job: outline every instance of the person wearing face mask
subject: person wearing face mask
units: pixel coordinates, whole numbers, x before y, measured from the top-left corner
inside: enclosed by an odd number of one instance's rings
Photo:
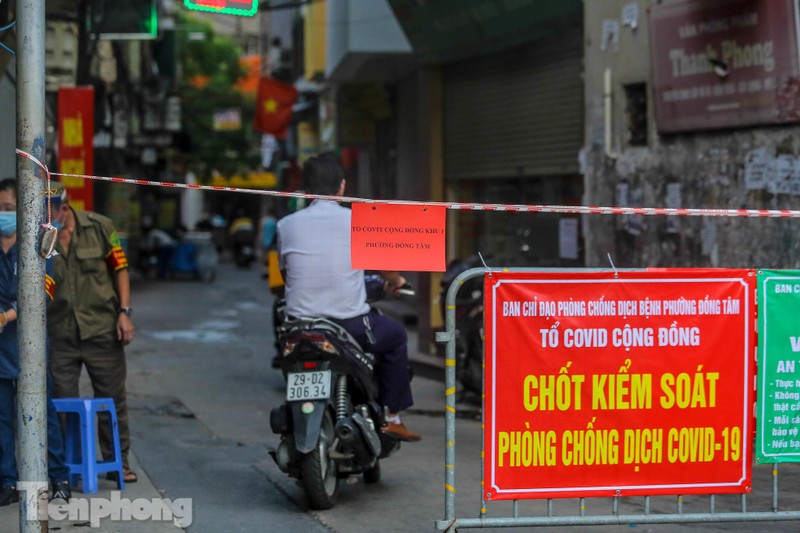
[[[17,218],[16,207],[16,180],[4,179],[0,181],[0,507],[18,501],[16,486],[18,480],[17,473],[14,419],[15,419],[16,382],[20,371],[17,333],[18,253],[16,229]],[[51,498],[69,501],[71,493],[68,477],[68,470],[65,464],[64,446],[59,419],[50,396],[51,380],[48,373],[47,421],[48,425],[48,469],[52,487]],[[47,299],[52,300],[54,288],[53,280],[49,273],[52,262],[48,259],[46,282]]]
[[[126,363],[124,347],[134,339],[127,256],[121,246],[119,237],[110,219],[96,213],[77,210],[70,205],[67,191],[61,183],[52,182],[51,187],[56,191],[53,200],[54,225],[60,228],[55,249],[58,253],[53,262],[53,278],[59,289],[48,309],[48,331],[52,347],[50,366],[54,381],[54,397],[79,397],[79,380],[84,365],[90,378],[95,397],[109,397],[114,400],[117,416],[119,436],[125,483],[137,482],[137,474],[129,468],[130,437],[126,401]],[[104,421],[98,427],[100,446],[105,460],[113,459],[113,435],[109,424]],[[116,472],[107,477],[115,479]]]

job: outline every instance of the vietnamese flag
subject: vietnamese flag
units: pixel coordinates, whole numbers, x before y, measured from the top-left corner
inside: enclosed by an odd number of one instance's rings
[[[297,98],[297,90],[291,85],[283,83],[263,76],[259,81],[257,100],[257,106],[254,121],[254,128],[264,133],[274,135],[278,140],[286,137],[292,114],[292,108]]]

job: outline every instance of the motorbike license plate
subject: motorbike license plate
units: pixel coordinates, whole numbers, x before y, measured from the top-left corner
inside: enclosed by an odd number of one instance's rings
[[[330,399],[331,379],[331,370],[294,373],[287,373],[287,386],[286,401],[297,401],[326,399]]]

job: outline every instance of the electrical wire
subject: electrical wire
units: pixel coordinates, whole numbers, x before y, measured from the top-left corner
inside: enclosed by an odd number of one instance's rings
[[[15,26],[16,22],[17,21],[13,21],[6,25],[7,26],[0,27],[0,32],[3,32]],[[12,55],[16,55],[14,50],[13,50],[2,42],[0,42],[0,47],[1,47],[6,50]]]

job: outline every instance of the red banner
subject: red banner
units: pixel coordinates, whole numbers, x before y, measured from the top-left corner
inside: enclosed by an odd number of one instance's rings
[[[493,273],[485,278],[485,356],[486,386],[484,487],[488,500],[570,497],[750,492],[751,480],[755,310],[754,303],[755,279],[753,270],[685,270],[626,273]]]
[[[58,159],[59,173],[89,175],[94,173],[93,163],[94,111],[94,91],[92,87],[79,87],[75,88],[58,88]],[[93,181],[81,178],[62,176],[61,179],[68,192],[70,204],[80,210],[93,210]]]

